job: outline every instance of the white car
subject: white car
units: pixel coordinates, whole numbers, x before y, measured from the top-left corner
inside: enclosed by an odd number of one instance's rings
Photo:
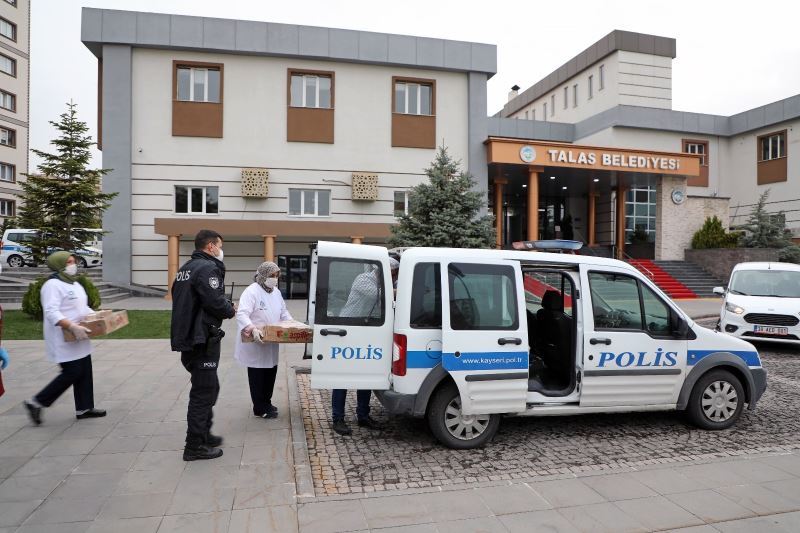
[[[800,266],[790,263],[751,262],[735,265],[727,288],[715,287],[713,292],[724,296],[718,329],[727,334],[747,340],[767,340],[777,342],[800,344]]]
[[[26,266],[36,266],[31,257],[28,243],[36,237],[37,230],[29,229],[8,229],[3,234],[0,244],[0,263],[15,268]],[[102,249],[94,246],[87,246],[75,252],[79,268],[86,268],[102,265]],[[102,242],[100,233],[100,239],[91,242]]]

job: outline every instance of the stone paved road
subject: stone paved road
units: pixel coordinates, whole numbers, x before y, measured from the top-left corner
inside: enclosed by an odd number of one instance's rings
[[[772,344],[759,347],[769,375],[768,389],[754,412],[745,411],[738,424],[728,431],[712,432],[697,429],[687,423],[681,413],[645,413],[534,418],[509,418],[503,420],[498,434],[490,445],[481,450],[459,451],[444,448],[435,441],[424,420],[388,416],[373,397],[373,416],[385,425],[379,432],[358,428],[353,421],[354,436],[348,438],[337,436],[330,429],[330,391],[311,390],[308,386],[308,374],[298,374],[297,379],[315,489],[318,496],[428,487],[467,483],[522,479],[538,476],[676,462],[702,458],[722,457],[768,451],[800,449],[800,402],[796,399],[800,381],[800,351]],[[348,417],[355,418],[355,393],[348,394]]]

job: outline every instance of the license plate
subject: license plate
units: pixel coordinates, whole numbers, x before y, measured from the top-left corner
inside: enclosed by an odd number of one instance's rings
[[[788,335],[788,327],[763,326],[757,325],[753,327],[755,333],[761,333],[775,335]]]

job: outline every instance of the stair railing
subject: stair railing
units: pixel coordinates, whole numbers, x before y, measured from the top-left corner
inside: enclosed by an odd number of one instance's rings
[[[654,281],[655,277],[653,273],[643,265],[641,263],[634,267],[644,272],[646,276],[650,279]],[[621,254],[624,260],[628,262],[634,258],[628,254],[623,250]]]

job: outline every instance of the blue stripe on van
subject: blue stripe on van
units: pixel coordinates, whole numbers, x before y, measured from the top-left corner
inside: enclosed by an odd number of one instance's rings
[[[495,370],[518,369],[522,369],[527,370],[529,366],[528,351],[517,351],[515,352],[461,352],[459,357],[456,357],[454,353],[443,353],[442,362],[445,369],[449,371]]]
[[[722,349],[724,350],[688,350],[687,365],[692,366],[696,364],[706,356],[717,353],[729,353],[740,357],[748,367],[762,367],[761,362],[757,352],[753,351],[732,351]]]
[[[442,352],[438,351],[415,350],[413,351],[407,351],[406,357],[407,363],[407,368],[433,368],[441,362]]]

